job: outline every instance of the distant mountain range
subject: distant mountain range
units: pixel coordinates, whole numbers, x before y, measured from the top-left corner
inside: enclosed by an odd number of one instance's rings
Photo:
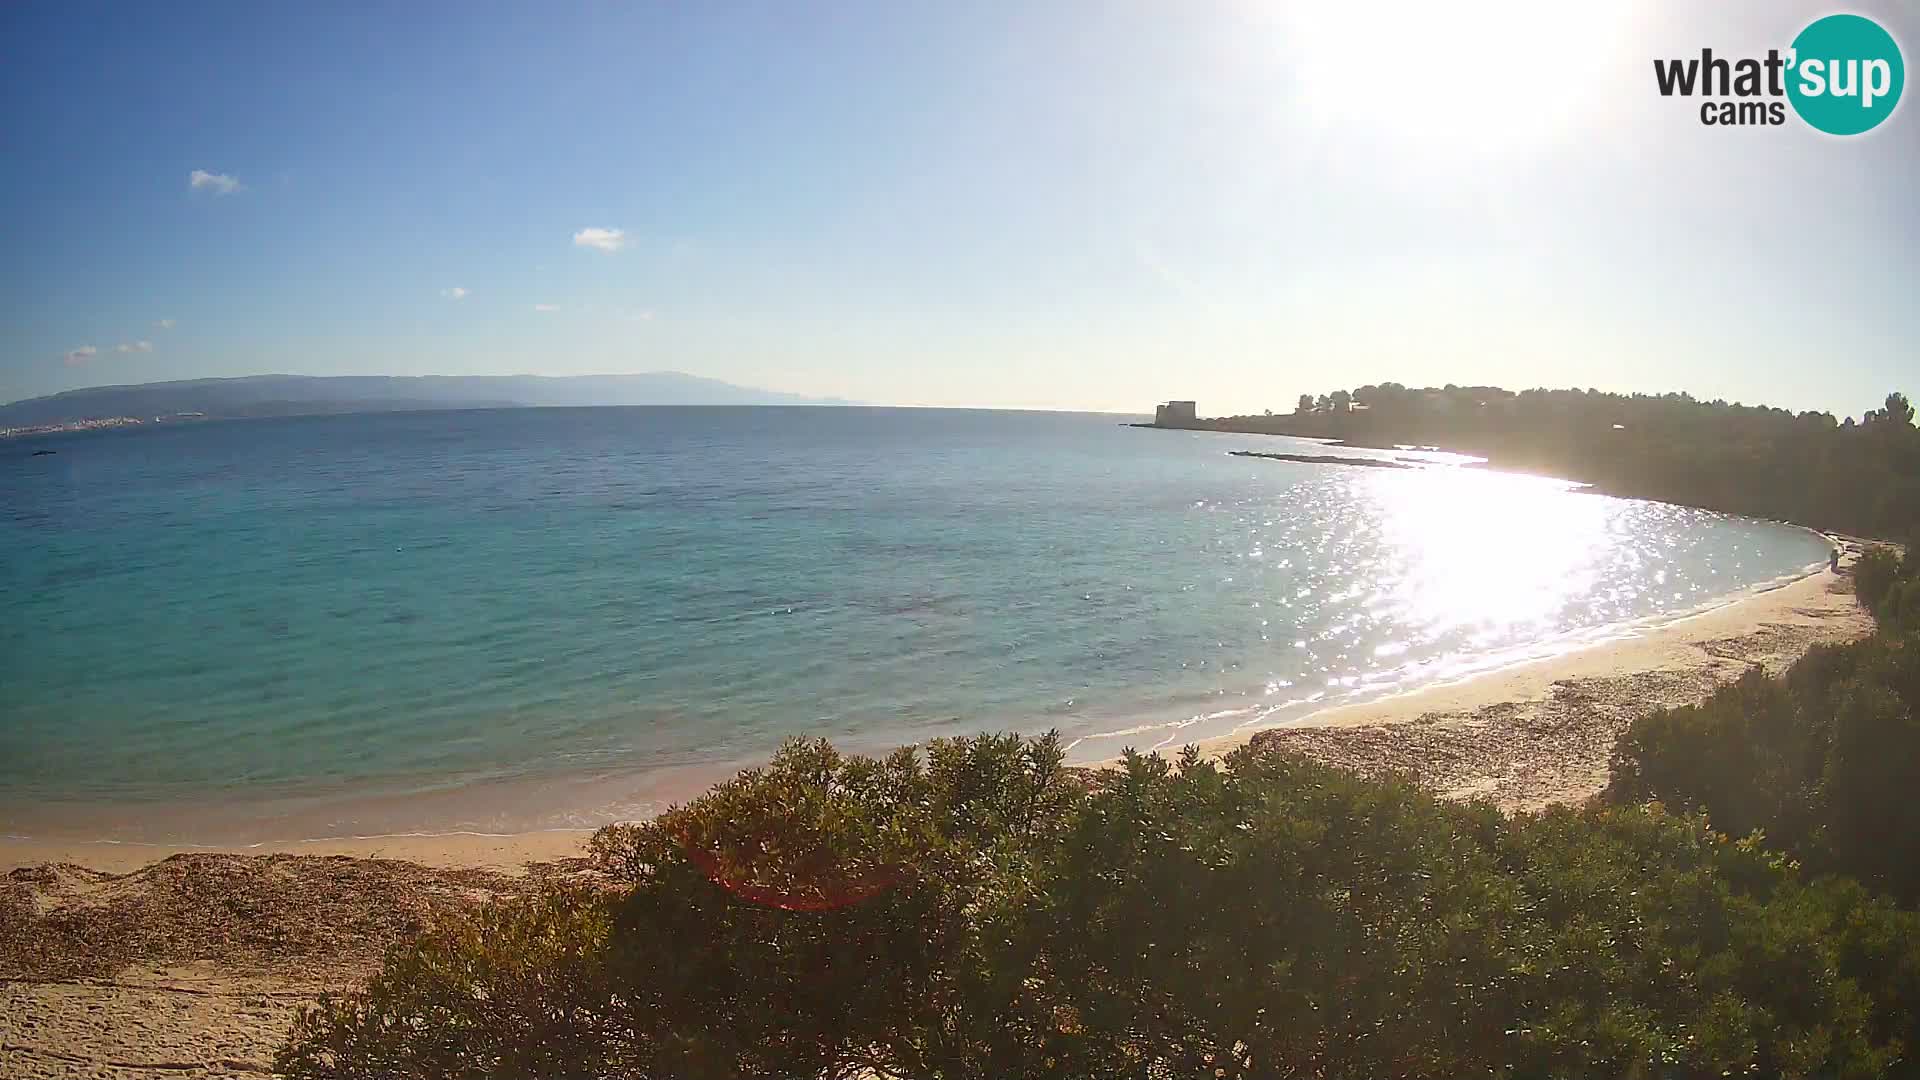
[[[855,402],[754,389],[677,372],[656,372],[639,374],[562,377],[529,376],[330,376],[265,375],[86,388],[0,405],[0,427],[58,424],[118,416],[144,418],[199,413],[208,418],[252,417],[438,409],[616,405],[845,405]]]

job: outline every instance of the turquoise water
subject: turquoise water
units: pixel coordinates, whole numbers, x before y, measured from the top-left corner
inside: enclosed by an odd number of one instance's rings
[[[1084,759],[1283,721],[1334,701],[1403,687],[1554,648],[1638,619],[1677,613],[1823,560],[1825,545],[1806,532],[1694,510],[1577,493],[1564,484],[1443,466],[1409,472],[1230,458],[1227,449],[1304,450],[1295,440],[1125,428],[1113,416],[869,409],[637,409],[387,414],[179,426],[0,443],[0,832],[21,831],[32,807],[444,791],[487,782],[731,767],[804,732],[868,748],[981,729],[1062,730]]]

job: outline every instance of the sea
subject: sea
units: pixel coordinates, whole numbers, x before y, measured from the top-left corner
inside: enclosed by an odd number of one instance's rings
[[[674,407],[442,411],[171,424],[0,441],[0,835],[185,843],[416,832],[582,827],[655,812],[805,736],[864,752],[979,731],[1058,732],[1077,762],[1301,721],[1312,713],[1634,633],[1803,573],[1826,558],[1820,536],[1779,524],[1590,493],[1564,481],[1492,472],[1451,454],[1335,448],[1289,438],[1132,428],[1115,415],[917,409]],[[1235,450],[1371,457],[1414,467],[1370,468],[1229,456]]]

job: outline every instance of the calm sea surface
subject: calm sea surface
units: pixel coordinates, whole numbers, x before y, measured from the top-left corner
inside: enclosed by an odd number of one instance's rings
[[[566,778],[725,771],[803,733],[866,749],[985,729],[1061,730],[1083,760],[1287,720],[1337,701],[1397,689],[1620,632],[1622,623],[1677,614],[1824,559],[1824,544],[1802,531],[1683,508],[1582,494],[1562,484],[1440,465],[1412,472],[1228,458],[1228,449],[1311,450],[1297,440],[1128,429],[1109,416],[922,410],[609,408],[392,414],[207,424],[0,442],[0,833],[34,833],[52,807],[120,807],[109,830],[134,835],[147,806],[477,790],[558,791]],[[603,820],[616,807],[552,806],[570,822]]]

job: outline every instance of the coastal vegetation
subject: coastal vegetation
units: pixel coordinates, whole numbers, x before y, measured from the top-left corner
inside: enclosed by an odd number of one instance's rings
[[[1658,800],[1704,810],[1719,829],[1753,837],[1792,856],[1809,870],[1849,875],[1910,905],[1920,903],[1920,708],[1920,557],[1882,547],[1867,551],[1854,568],[1857,597],[1878,619],[1882,631],[1858,643],[1815,647],[1777,679],[1755,669],[1697,706],[1657,710],[1635,722],[1615,747],[1610,794],[1616,801]]]
[[[1511,391],[1489,386],[1410,388],[1391,382],[1299,400],[1293,413],[1201,418],[1193,426],[1206,429],[1329,438],[1360,446],[1430,445],[1487,459],[1496,468],[1544,473],[1592,484],[1605,493],[1691,505],[1869,536],[1905,539],[1920,534],[1920,430],[1914,427],[1914,407],[1903,393],[1892,393],[1856,420],[1827,413],[1698,400],[1688,394],[1626,395],[1576,389]]]
[[[1056,739],[978,736],[876,759],[841,755],[823,742],[793,742],[773,761],[652,822],[606,828],[592,842],[601,884],[564,886],[482,908],[396,949],[365,992],[330,1000],[303,1016],[277,1064],[293,1077],[445,1076],[791,1077],[1164,1076],[1882,1076],[1908,1068],[1920,1039],[1920,916],[1852,879],[1809,871],[1756,836],[1732,836],[1710,817],[1651,804],[1597,805],[1508,818],[1489,806],[1442,802],[1403,779],[1366,780],[1287,754],[1243,749],[1221,760],[1129,756],[1123,769],[1088,776],[1064,768]]]

